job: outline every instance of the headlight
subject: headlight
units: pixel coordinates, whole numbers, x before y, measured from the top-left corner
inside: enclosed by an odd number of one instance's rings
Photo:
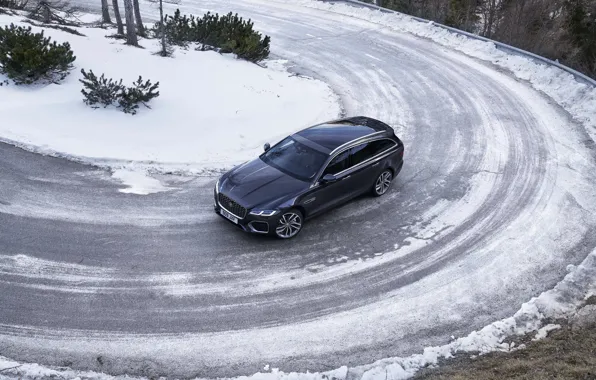
[[[274,215],[279,211],[277,210],[253,210],[249,212],[251,213],[249,214],[253,215],[269,217]]]

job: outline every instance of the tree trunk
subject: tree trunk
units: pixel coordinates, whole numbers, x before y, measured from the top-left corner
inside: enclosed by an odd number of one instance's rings
[[[161,39],[162,49],[161,54],[164,58],[168,55],[167,51],[166,40],[164,24],[163,5],[163,0],[159,0],[160,18],[160,27]]]
[[[44,1],[43,0],[40,4],[43,8],[42,15],[43,13],[43,22],[47,24],[51,23],[51,16],[52,14],[48,3]]]
[[[138,30],[138,34],[143,37],[146,37],[145,30],[142,20],[140,11],[139,0],[133,0],[133,5],[136,22]]]
[[[117,25],[117,32],[119,35],[123,35],[124,33],[123,25],[121,17],[119,10],[118,0],[112,0],[114,12],[115,17]]]
[[[111,24],[111,20],[109,12],[108,1],[106,0],[101,0],[102,12],[102,22],[105,23]]]
[[[131,45],[138,46],[138,43],[134,18],[134,14],[132,0],[124,0],[125,13],[126,27],[126,36],[127,44]]]
[[[486,30],[484,36],[488,38],[492,38],[493,26],[495,18],[495,14],[497,10],[496,8],[497,8],[496,0],[489,0],[488,8],[488,18]]]

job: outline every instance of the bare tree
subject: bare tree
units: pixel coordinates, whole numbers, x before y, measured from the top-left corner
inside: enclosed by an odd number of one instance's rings
[[[415,16],[454,26],[537,54],[554,60],[558,60],[596,78],[596,0],[377,0],[363,0],[369,2],[376,2],[386,7]]]
[[[102,12],[102,22],[105,23],[111,24],[111,20],[109,11],[108,2],[107,0],[101,0]]]
[[[77,26],[79,25],[78,16],[80,12],[79,8],[71,5],[69,1],[55,0],[41,0],[31,9],[28,15],[29,18],[40,21],[47,24],[54,22],[62,25]]]
[[[166,42],[166,38],[164,25],[163,4],[163,0],[159,0],[160,18],[160,26],[161,42],[162,48],[160,53],[162,57],[169,56]]]
[[[561,23],[560,11],[562,7],[562,0],[506,0],[501,3],[500,16],[493,37],[498,40],[525,50],[531,51],[540,55],[551,56],[551,52],[558,47],[552,42],[560,39],[561,28],[559,24]]]
[[[132,0],[124,0],[125,13],[126,27],[126,36],[127,44],[131,45],[138,46],[138,43],[135,22],[134,17],[134,13]]]
[[[491,38],[494,32],[498,9],[499,2],[496,0],[484,0],[480,6],[480,11],[482,15],[483,24],[482,25],[482,36],[489,38]]]
[[[477,0],[450,0],[445,22],[448,25],[470,32],[474,31],[479,18],[477,14],[479,3]]]
[[[44,1],[40,1],[40,5],[43,17],[43,22],[47,24],[51,23],[51,17],[52,13],[51,8],[48,2]]]
[[[24,10],[28,3],[28,0],[0,0],[0,7],[7,8],[13,10]]]
[[[170,44],[168,43],[165,28],[164,13],[163,6],[164,0],[147,0],[151,3],[157,4],[159,9],[160,16],[159,27],[157,36],[160,38],[161,44],[161,48],[159,52],[156,53],[163,57],[168,57],[173,54],[173,50]],[[179,0],[170,1],[166,0],[167,3],[174,4],[178,4]]]
[[[138,34],[143,37],[146,37],[146,34],[144,26],[142,20],[140,11],[139,0],[133,0],[133,5],[136,22],[137,27],[138,31]]]
[[[118,0],[112,0],[113,7],[114,11],[114,15],[116,20],[117,26],[117,34],[120,35],[124,35],[124,30],[122,21],[119,9]]]

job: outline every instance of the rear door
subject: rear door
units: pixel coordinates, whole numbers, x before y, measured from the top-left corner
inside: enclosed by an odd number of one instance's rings
[[[314,215],[334,207],[371,189],[376,178],[385,167],[385,158],[380,158],[381,154],[397,144],[387,138],[361,144],[345,150],[337,155],[327,166],[320,178],[327,174],[333,174],[338,176],[338,180],[334,183],[324,184],[317,184],[314,189],[305,196],[302,203],[306,210],[308,215]]]
[[[366,192],[372,189],[374,182],[381,171],[385,168],[384,163],[384,158],[379,158],[383,155],[381,154],[397,144],[388,139],[380,139],[358,145],[350,149],[350,161],[352,170],[350,172],[353,183],[351,196],[356,196]]]

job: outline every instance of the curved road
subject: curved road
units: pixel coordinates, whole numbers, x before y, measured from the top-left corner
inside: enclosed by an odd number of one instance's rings
[[[240,233],[212,213],[212,178],[159,178],[175,187],[172,191],[144,196],[124,193],[106,170],[31,153],[0,143],[0,355],[19,360],[120,374],[216,377],[246,375],[261,371],[265,363],[286,371],[319,371],[368,363],[382,358],[419,353],[426,346],[442,344],[517,311],[522,303],[552,287],[565,275],[567,265],[580,263],[596,246],[596,175],[595,156],[585,132],[566,113],[528,85],[488,65],[421,39],[361,20],[278,1],[236,0],[216,3],[183,1],[182,12],[236,11],[273,37],[272,53],[294,62],[297,71],[327,81],[341,97],[347,113],[375,116],[392,123],[406,144],[406,163],[392,190],[382,199],[363,198],[310,222],[299,237],[289,242],[258,238]],[[144,10],[148,19],[155,14],[146,3]]]

